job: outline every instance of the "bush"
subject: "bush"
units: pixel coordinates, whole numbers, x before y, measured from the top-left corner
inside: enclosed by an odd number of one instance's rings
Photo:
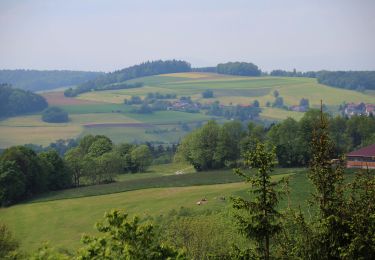
[[[202,97],[205,98],[213,98],[214,95],[212,90],[207,90],[203,92],[202,93]]]
[[[42,120],[49,123],[61,123],[68,122],[69,120],[68,113],[60,108],[56,107],[49,107],[43,112],[42,116]]]

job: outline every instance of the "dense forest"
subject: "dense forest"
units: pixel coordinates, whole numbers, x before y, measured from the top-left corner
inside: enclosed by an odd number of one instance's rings
[[[160,60],[157,61],[146,62],[136,65],[117,71],[105,74],[93,80],[88,81],[79,85],[76,89],[66,91],[64,95],[70,96],[74,96],[80,93],[86,92],[92,90],[99,90],[108,89],[108,84],[111,90],[113,86],[116,87],[123,86],[120,88],[140,87],[139,83],[132,83],[134,84],[124,83],[125,81],[141,77],[169,73],[188,72],[192,70],[190,64],[184,61],[176,60],[168,60],[164,61]]]
[[[355,90],[359,91],[370,90],[375,90],[375,71],[317,71],[299,72],[295,70],[291,71],[279,70],[273,70],[270,74],[271,76],[288,77],[305,77],[316,78],[319,83],[334,87]]]
[[[37,94],[27,91],[20,89],[13,88],[9,85],[5,84],[0,84],[0,118],[3,117],[13,116],[27,113],[38,112],[46,108],[48,105],[47,101],[41,96]]]
[[[32,91],[47,90],[56,88],[60,87],[76,85],[93,79],[104,73],[99,72],[85,72],[81,71],[55,70],[48,71],[36,70],[0,70],[0,82],[11,84],[18,88]]]

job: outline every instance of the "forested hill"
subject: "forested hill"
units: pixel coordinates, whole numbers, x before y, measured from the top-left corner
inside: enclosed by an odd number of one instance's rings
[[[0,84],[0,118],[2,117],[13,116],[21,114],[36,112],[40,111],[46,108],[48,104],[45,99],[41,96],[32,92],[13,88],[9,85],[5,84]]]
[[[65,91],[65,96],[75,96],[81,93],[87,92],[93,90],[104,90],[108,89],[129,88],[142,86],[139,84],[127,84],[123,82],[125,81],[141,77],[170,73],[187,72],[191,72],[191,66],[188,62],[179,60],[167,60],[165,61],[159,60],[155,61],[147,62],[132,66],[121,70],[105,74],[95,79],[86,82],[81,84],[76,88]]]
[[[0,70],[0,83],[6,83],[11,84],[16,87],[26,90],[34,91],[47,90],[60,87],[80,84],[87,81],[95,78],[105,73],[97,72],[69,71],[67,70],[50,70],[46,71],[42,70]]]

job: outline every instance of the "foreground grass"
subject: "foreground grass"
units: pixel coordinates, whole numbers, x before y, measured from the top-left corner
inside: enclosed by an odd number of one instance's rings
[[[37,203],[21,204],[4,209],[0,209],[0,221],[8,226],[14,233],[17,239],[22,240],[21,248],[27,251],[36,249],[44,241],[50,241],[55,247],[69,249],[76,248],[79,244],[80,238],[83,233],[94,233],[93,224],[103,217],[104,212],[114,208],[119,208],[124,209],[131,214],[156,216],[164,215],[174,209],[178,209],[182,207],[190,208],[198,212],[209,209],[212,210],[224,210],[229,204],[228,199],[224,200],[218,198],[223,197],[227,198],[232,194],[244,194],[245,190],[248,185],[242,182],[224,184],[166,188],[153,188],[105,195],[80,198],[59,200]],[[205,197],[208,201],[205,205],[197,206],[196,202]],[[277,175],[273,179],[279,179],[286,175]]]

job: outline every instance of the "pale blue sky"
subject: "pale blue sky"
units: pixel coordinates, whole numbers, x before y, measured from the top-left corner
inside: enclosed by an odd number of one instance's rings
[[[323,69],[336,70],[375,70],[375,0],[369,0],[230,0],[192,0],[188,1],[176,0],[136,0],[132,1],[98,0],[0,0],[0,69],[24,68],[29,69],[62,69],[112,71],[148,60],[177,58],[189,61],[194,66],[208,66],[227,61],[244,61],[253,62],[264,70],[280,69],[317,70]]]

